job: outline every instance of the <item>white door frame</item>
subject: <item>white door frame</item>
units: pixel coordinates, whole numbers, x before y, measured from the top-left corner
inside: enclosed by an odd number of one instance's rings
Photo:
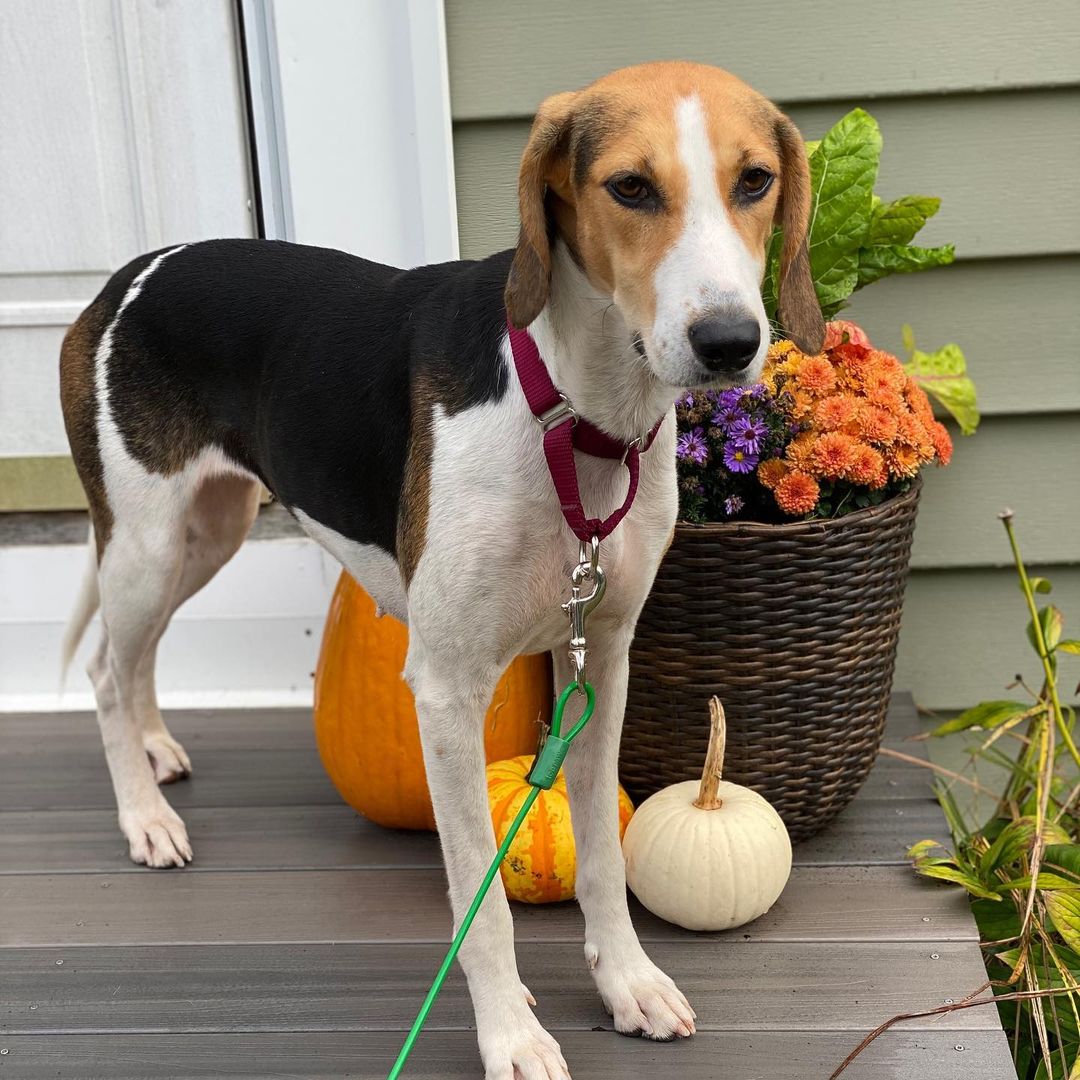
[[[459,257],[448,70],[443,0],[278,0],[241,0],[255,159],[264,236],[339,248],[379,261],[406,267]]]

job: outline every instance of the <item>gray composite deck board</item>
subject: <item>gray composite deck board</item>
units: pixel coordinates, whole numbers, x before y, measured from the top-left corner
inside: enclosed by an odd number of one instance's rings
[[[13,1036],[2,1040],[9,1056],[0,1059],[0,1074],[27,1080],[93,1076],[119,1080],[265,1080],[383,1080],[401,1041],[399,1033],[319,1033],[312,1035],[282,1034]],[[858,1040],[850,1032],[708,1032],[668,1045],[576,1030],[557,1034],[576,1077],[592,1080],[633,1080],[638,1077],[677,1077],[681,1080],[815,1080],[827,1077]],[[877,1039],[844,1076],[861,1080],[1015,1080],[1002,1031],[904,1031],[894,1030]],[[441,1032],[436,1039],[420,1040],[408,1066],[408,1080],[480,1080],[475,1039],[471,1032]]]
[[[6,1077],[378,1077],[384,1076],[440,958],[451,925],[436,838],[384,830],[363,821],[341,803],[318,763],[308,712],[172,713],[168,723],[195,759],[196,776],[166,791],[189,825],[198,861],[185,871],[149,872],[126,861],[94,719],[88,714],[0,716],[0,1048],[0,1080]],[[583,968],[581,915],[574,903],[539,908],[514,905],[519,965],[539,1001],[538,1014],[559,1035],[576,1080],[673,1074],[692,1080],[823,1080],[865,1033],[895,1013],[930,1008],[968,994],[985,978],[969,908],[960,890],[915,878],[903,854],[914,839],[948,837],[925,770],[882,756],[857,801],[825,832],[796,848],[791,882],[773,910],[751,925],[724,934],[694,935],[664,923],[634,904],[635,922],[650,951],[687,991],[699,1014],[700,1035],[686,1043],[659,1045],[616,1037]],[[981,1007],[911,1024],[881,1037],[847,1074],[854,1080],[903,1080],[930,1075],[948,1080],[1015,1080],[995,1010]],[[463,978],[455,970],[406,1075],[478,1079],[480,1072]],[[921,757],[920,724],[908,697],[894,699],[885,744]]]
[[[417,988],[429,981],[444,953],[443,944],[283,944],[271,945],[8,950],[0,970],[0,1011],[11,1034],[34,1034],[112,1031],[155,1033],[254,1031],[407,1030],[415,1013]],[[735,939],[713,946],[714,963],[703,965],[699,941],[653,942],[649,955],[684,989],[699,1015],[699,1030],[807,1030],[872,1028],[882,1019],[919,1003],[929,1009],[964,996],[984,979],[981,959],[966,943],[934,942],[913,950],[908,943],[863,943],[841,950],[830,944],[769,943],[749,946]],[[520,974],[538,1001],[537,1013],[547,1026],[564,1030],[613,1029],[584,965],[580,940],[550,944],[519,942],[517,951]],[[472,1017],[463,976],[455,970],[427,1022],[430,1030],[471,1029]],[[992,1010],[972,1009],[958,1012],[948,1025],[954,1029],[993,1030],[1000,1026]],[[941,1022],[933,1018],[912,1022],[911,1027],[936,1031]]]
[[[330,806],[235,807],[184,809],[176,799],[198,854],[189,871],[233,870],[441,868],[437,839],[430,834],[384,830],[365,821],[339,802]],[[143,874],[144,870],[131,863],[116,824],[116,813],[111,810],[8,811],[1,816],[5,831],[0,836],[0,875],[15,873],[103,872]],[[794,848],[795,866],[850,864],[855,850],[862,865],[906,865],[905,851],[912,835],[946,841],[948,831],[935,802],[862,799],[858,805],[845,810],[830,828]],[[177,783],[168,794],[186,787]]]
[[[441,871],[395,871],[221,872],[208,875],[166,871],[151,875],[9,875],[0,879],[0,893],[8,916],[0,922],[0,945],[106,945],[321,941],[448,941],[450,921],[444,876]],[[722,940],[850,942],[974,940],[975,933],[964,897],[953,887],[920,880],[899,867],[846,867],[796,867],[784,892],[772,909],[752,924],[718,935],[701,935],[664,922],[634,903],[635,924],[643,940]],[[583,941],[583,921],[576,903],[549,906],[514,905],[517,940]]]

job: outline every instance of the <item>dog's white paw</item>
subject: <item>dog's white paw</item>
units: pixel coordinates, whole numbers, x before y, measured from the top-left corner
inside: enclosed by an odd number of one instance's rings
[[[556,1040],[542,1026],[522,998],[520,1005],[516,1002],[498,1017],[486,1022],[478,1022],[478,1041],[485,1068],[485,1080],[570,1080],[569,1070]]]
[[[120,814],[120,827],[129,844],[130,856],[133,862],[155,868],[182,867],[194,857],[184,822],[162,797],[157,800],[146,808]]]
[[[143,745],[153,767],[155,779],[158,784],[166,784],[174,782],[191,774],[191,761],[182,745],[168,734],[156,733],[144,736]]]
[[[592,945],[586,945],[586,958],[606,1009],[613,1018],[616,1030],[623,1034],[640,1034],[651,1039],[664,1041],[679,1037],[689,1037],[696,1033],[696,1014],[671,978],[652,963],[639,946],[624,953],[619,950],[604,951]]]

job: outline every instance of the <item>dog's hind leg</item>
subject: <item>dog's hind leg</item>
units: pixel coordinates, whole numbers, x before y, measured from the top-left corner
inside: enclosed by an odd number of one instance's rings
[[[185,515],[191,498],[190,478],[180,476],[153,485],[153,497],[146,497],[138,513],[117,513],[99,568],[103,640],[89,669],[97,698],[99,724],[118,807],[120,827],[128,841],[132,861],[156,867],[182,866],[192,855],[184,824],[158,789],[153,769],[144,746],[140,712],[140,667],[167,622],[184,568]]]
[[[228,474],[213,476],[203,481],[184,516],[183,564],[173,592],[156,632],[149,640],[137,668],[135,686],[135,707],[141,726],[142,742],[159,784],[172,782],[191,773],[191,762],[184,748],[169,732],[158,706],[155,684],[157,647],[170,619],[177,609],[210,581],[240,547],[258,510],[260,489],[258,482],[245,476]]]

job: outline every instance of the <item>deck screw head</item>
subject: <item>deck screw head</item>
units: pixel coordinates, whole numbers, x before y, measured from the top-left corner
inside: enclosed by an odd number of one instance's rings
[[[32,1011],[37,1010],[38,1006],[37,1004],[30,1004],[28,1008]]]
[[[110,883],[108,882],[103,882],[101,885],[102,888],[106,888],[106,889],[110,887]]]
[[[924,916],[921,921],[925,923],[927,923],[931,922],[931,917]]]
[[[958,1044],[954,1046],[954,1050],[959,1051],[963,1051],[965,1046]]]
[[[56,966],[62,966],[64,962],[64,960],[63,959],[59,959],[55,961]]]
[[[7,1055],[8,1055],[9,1051],[7,1048],[0,1048],[0,1056]]]
[[[954,999],[944,999],[943,1004],[950,1005],[954,1003]]]
[[[930,954],[930,958],[935,960],[939,958],[939,954],[936,952]]]

